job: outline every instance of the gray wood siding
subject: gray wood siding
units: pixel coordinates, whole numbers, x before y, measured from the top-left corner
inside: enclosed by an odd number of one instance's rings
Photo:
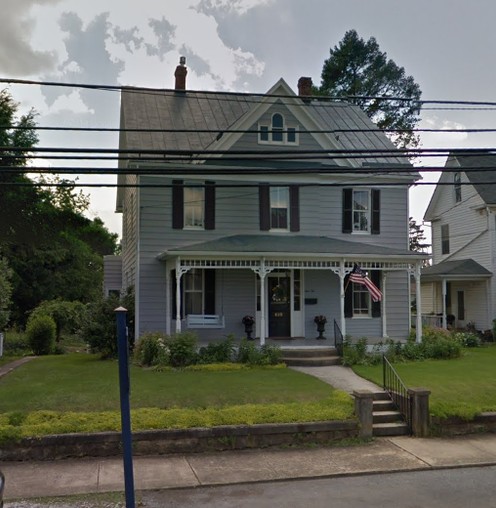
[[[121,291],[122,287],[122,256],[107,255],[103,257],[104,269],[104,284],[103,282],[104,297],[108,296],[110,291]]]
[[[388,337],[395,340],[402,340],[407,339],[410,333],[409,309],[408,286],[408,274],[405,272],[387,272],[386,279],[386,292],[387,330]]]

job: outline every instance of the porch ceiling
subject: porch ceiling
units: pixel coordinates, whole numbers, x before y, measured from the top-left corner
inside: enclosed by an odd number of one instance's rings
[[[389,260],[393,259],[405,262],[416,262],[428,256],[406,250],[388,248],[383,246],[342,240],[323,236],[287,235],[267,235],[237,235],[219,238],[211,241],[173,248],[165,251],[159,255],[159,259],[165,259],[180,256],[222,257],[227,256],[259,257],[323,258],[369,259],[373,258],[379,260],[385,259]]]
[[[435,265],[424,268],[421,273],[421,281],[433,281],[445,279],[458,280],[483,279],[491,277],[492,273],[488,270],[472,259],[461,259],[463,260],[444,261]]]

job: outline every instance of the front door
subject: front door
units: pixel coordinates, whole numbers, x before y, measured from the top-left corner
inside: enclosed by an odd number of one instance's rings
[[[290,277],[286,274],[276,274],[268,277],[268,296],[269,318],[269,337],[290,337],[291,332],[290,319],[290,286]]]

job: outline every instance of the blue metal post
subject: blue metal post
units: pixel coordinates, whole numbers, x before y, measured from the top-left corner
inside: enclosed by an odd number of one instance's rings
[[[122,437],[124,470],[125,490],[126,508],[135,508],[134,482],[132,452],[132,441],[130,411],[130,402],[129,398],[130,390],[129,370],[128,345],[126,327],[126,321],[127,309],[120,307],[115,310],[117,318],[117,330],[119,370],[120,397],[121,415]]]

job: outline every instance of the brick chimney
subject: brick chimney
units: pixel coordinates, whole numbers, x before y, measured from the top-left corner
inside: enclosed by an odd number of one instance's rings
[[[311,96],[312,94],[312,78],[310,77],[300,77],[298,81],[298,95],[301,96]]]
[[[183,56],[181,56],[179,65],[177,66],[174,74],[175,78],[175,90],[186,90],[186,81],[187,69],[185,65],[187,59]]]

